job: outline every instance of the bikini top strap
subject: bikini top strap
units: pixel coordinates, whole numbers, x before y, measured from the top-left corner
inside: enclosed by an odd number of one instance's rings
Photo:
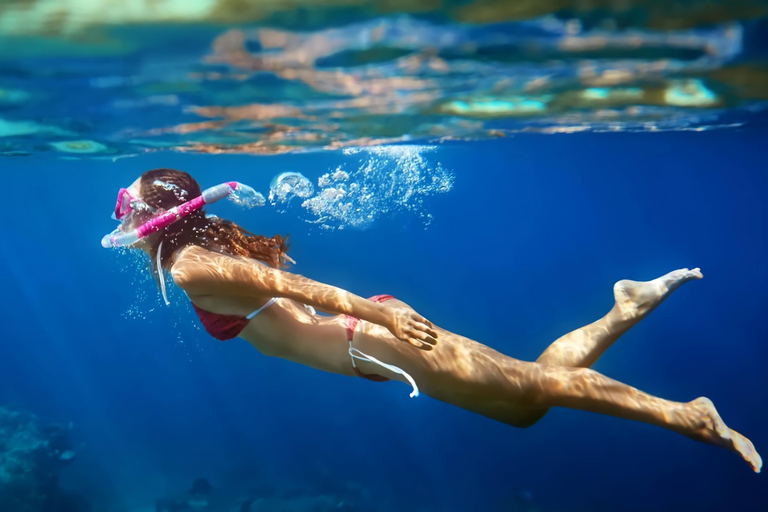
[[[276,302],[277,298],[278,297],[273,297],[266,303],[265,304],[248,315],[246,317],[247,320],[250,320],[260,313],[262,311],[270,306]]]

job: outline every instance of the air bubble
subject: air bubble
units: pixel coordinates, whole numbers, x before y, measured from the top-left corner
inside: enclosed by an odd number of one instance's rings
[[[314,188],[311,182],[299,172],[284,172],[274,177],[270,185],[269,199],[271,203],[279,202],[284,203],[288,201],[294,196],[305,199],[311,196],[314,192]]]
[[[228,199],[236,204],[247,208],[260,207],[264,206],[266,204],[266,200],[263,195],[247,185],[240,183],[238,183],[237,187],[228,195]]]
[[[172,183],[165,182],[161,180],[154,180],[153,185],[160,187],[168,191],[173,191],[177,198],[185,200],[185,199],[188,194],[188,192],[177,185]]]

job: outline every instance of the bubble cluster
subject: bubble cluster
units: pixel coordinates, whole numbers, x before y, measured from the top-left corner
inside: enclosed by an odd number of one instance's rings
[[[444,169],[440,163],[431,164],[424,154],[435,152],[435,146],[398,145],[348,149],[343,152],[351,161],[318,178],[319,193],[306,199],[301,206],[314,216],[309,221],[325,229],[367,228],[380,216],[391,212],[406,211],[417,215],[427,226],[431,221],[431,216],[424,207],[424,199],[430,195],[448,192],[453,186],[453,175]]]
[[[172,191],[178,200],[187,201],[188,192],[184,189],[175,184],[166,182],[161,180],[155,180],[153,183],[154,186],[160,187],[168,191]]]
[[[190,302],[182,290],[175,286],[170,285],[167,290],[169,300],[174,307],[165,307],[156,282],[151,272],[147,272],[148,262],[145,254],[138,250],[127,248],[120,248],[113,251],[114,259],[119,260],[118,273],[130,274],[130,285],[128,289],[133,296],[130,305],[122,314],[123,318],[130,321],[152,324],[156,322],[167,322],[168,316],[173,315],[173,331],[176,332],[177,346],[187,349],[186,355],[190,356],[191,352],[201,353],[208,344],[199,345],[201,329],[196,319]]]

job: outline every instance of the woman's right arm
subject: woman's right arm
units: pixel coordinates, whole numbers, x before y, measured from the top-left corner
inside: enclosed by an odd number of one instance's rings
[[[173,265],[171,272],[175,283],[188,293],[197,295],[285,297],[321,310],[356,317],[385,327],[401,340],[420,347],[424,344],[435,345],[437,334],[430,322],[413,310],[406,308],[395,308],[367,300],[343,289],[306,278],[302,276],[269,267],[250,259],[217,253],[200,248],[192,247],[182,252]]]

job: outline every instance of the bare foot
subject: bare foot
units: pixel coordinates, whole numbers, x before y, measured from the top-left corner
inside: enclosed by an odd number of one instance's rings
[[[698,425],[693,425],[693,438],[705,442],[726,448],[739,454],[752,468],[757,473],[761,472],[762,460],[750,440],[737,432],[727,427],[719,415],[713,403],[708,398],[702,397],[689,403],[696,413]]]
[[[616,304],[625,320],[639,319],[645,316],[662,302],[676,289],[684,283],[694,279],[701,279],[703,276],[699,268],[689,269],[685,268],[673,271],[652,281],[642,282],[627,280],[618,281],[614,286],[614,293]]]

